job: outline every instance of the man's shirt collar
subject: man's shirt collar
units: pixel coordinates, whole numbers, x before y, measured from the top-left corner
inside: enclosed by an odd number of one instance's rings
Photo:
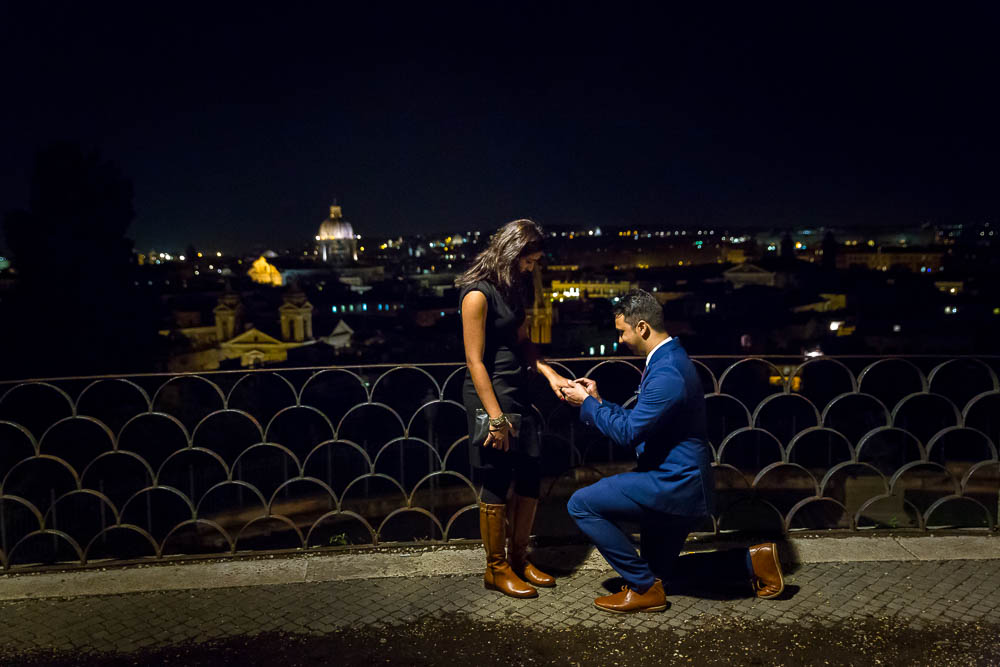
[[[659,348],[673,340],[672,336],[668,336],[665,340],[662,341],[658,344],[647,354],[646,361],[647,368],[653,355]]]

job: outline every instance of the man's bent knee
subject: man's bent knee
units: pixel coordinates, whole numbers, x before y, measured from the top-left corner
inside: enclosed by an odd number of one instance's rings
[[[585,489],[581,489],[574,492],[567,503],[567,509],[569,514],[575,519],[582,518],[593,513],[589,509],[587,504],[584,499],[585,495],[584,493]]]

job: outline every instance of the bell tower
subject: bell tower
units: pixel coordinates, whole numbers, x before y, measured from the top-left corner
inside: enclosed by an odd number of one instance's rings
[[[219,297],[218,304],[213,310],[215,317],[216,334],[220,343],[230,340],[241,332],[244,310],[239,294],[233,291],[231,285],[227,282],[225,291]]]
[[[309,303],[305,294],[299,287],[297,283],[293,283],[283,297],[284,303],[279,308],[282,339],[287,342],[302,342],[313,339],[312,321],[314,306]]]
[[[529,335],[532,342],[536,344],[550,344],[553,319],[553,311],[552,300],[548,298],[548,294],[543,288],[540,269],[536,266],[533,275],[533,292],[534,296],[532,308],[528,310],[529,328]]]

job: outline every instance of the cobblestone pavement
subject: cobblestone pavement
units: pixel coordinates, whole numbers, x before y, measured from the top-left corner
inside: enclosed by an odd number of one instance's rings
[[[584,571],[560,579],[556,589],[542,590],[538,600],[515,600],[484,591],[479,576],[426,576],[164,592],[0,602],[0,658],[12,664],[17,655],[35,654],[39,651],[124,653],[277,633],[298,636],[320,636],[348,628],[390,628],[432,618],[461,618],[469,621],[502,622],[551,630],[611,627],[629,634],[669,631],[677,638],[728,619],[758,619],[768,626],[830,626],[860,618],[887,620],[910,631],[954,623],[993,632],[1000,617],[1000,560],[988,561],[826,563],[803,565],[786,574],[786,591],[780,599],[766,601],[741,596],[742,592],[670,595],[670,608],[662,614],[610,615],[593,608],[592,602],[612,573]],[[996,637],[969,637],[969,642],[996,641]]]

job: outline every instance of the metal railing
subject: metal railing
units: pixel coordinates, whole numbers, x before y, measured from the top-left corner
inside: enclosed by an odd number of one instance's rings
[[[68,567],[108,561],[154,560],[184,555],[227,555],[278,550],[478,538],[478,479],[469,462],[466,417],[461,401],[464,364],[428,364],[313,368],[32,380],[0,383],[0,567],[13,572],[53,563]],[[940,527],[995,531],[1000,493],[1000,407],[999,358],[869,357],[770,358],[696,357],[705,390],[718,500],[717,512],[700,530],[783,533],[806,530],[926,530]],[[564,505],[571,492],[605,475],[628,469],[634,456],[578,422],[576,413],[539,385],[534,408],[543,427],[543,494],[536,531],[540,535],[575,534]],[[627,405],[634,401],[642,360],[630,358],[554,360],[566,376],[596,378],[605,398]]]

